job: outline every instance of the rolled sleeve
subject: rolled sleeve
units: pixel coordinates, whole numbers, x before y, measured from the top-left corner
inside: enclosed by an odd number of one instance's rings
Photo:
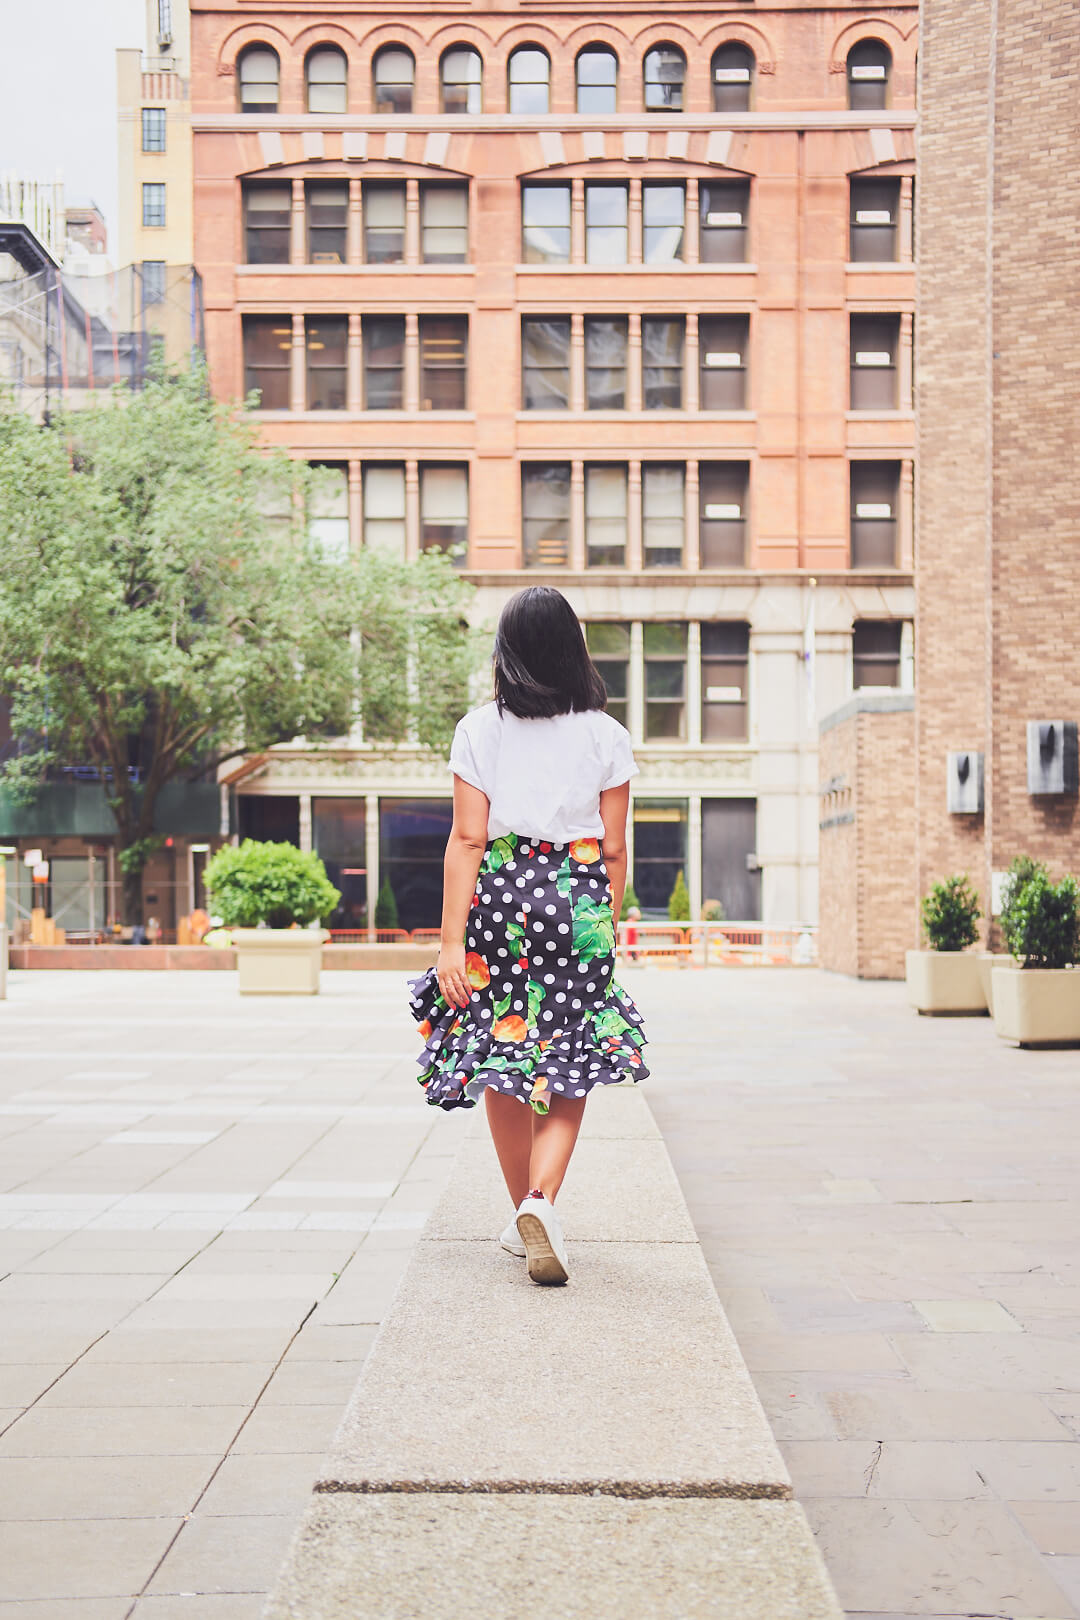
[[[615,734],[609,768],[602,785],[602,790],[622,785],[640,772],[634,759],[630,737],[624,728],[620,727]]]
[[[451,748],[448,767],[449,771],[480,791],[484,790],[471,738],[465,728],[465,721],[460,721],[456,727]]]

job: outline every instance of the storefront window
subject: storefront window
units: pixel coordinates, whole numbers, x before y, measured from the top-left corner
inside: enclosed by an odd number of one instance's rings
[[[341,900],[328,925],[334,929],[364,929],[367,925],[367,897],[365,800],[361,797],[317,798],[312,800],[312,832],[313,846],[325,864],[330,881],[341,891]]]
[[[389,881],[396,902],[400,929],[438,928],[441,914],[443,856],[452,821],[452,800],[432,799],[406,800],[380,799],[380,886]]]
[[[668,903],[680,871],[686,876],[687,860],[687,804],[685,800],[654,801],[635,801],[633,806],[634,854],[633,882],[645,917],[667,918]]]

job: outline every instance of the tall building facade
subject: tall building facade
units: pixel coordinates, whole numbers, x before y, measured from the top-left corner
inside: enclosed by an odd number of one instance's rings
[[[144,0],[146,17],[145,47],[117,50],[118,136],[118,215],[114,257],[118,264],[139,266],[148,303],[160,302],[172,267],[192,264],[193,220],[192,155],[190,115],[190,18],[187,0]]]
[[[204,281],[211,383],[222,398],[255,392],[265,438],[335,474],[317,522],[328,544],[384,547],[407,557],[428,546],[454,548],[489,625],[509,593],[530,582],[558,584],[583,618],[615,712],[630,728],[641,768],[633,796],[633,880],[646,911],[662,912],[681,868],[696,912],[710,898],[733,917],[813,921],[817,905],[817,718],[858,688],[911,685],[913,593],[912,229],[917,5],[738,4],[650,9],[622,0],[598,13],[574,6],[349,7],[193,0],[191,51],[195,258]],[[297,742],[234,772],[241,830],[316,846],[345,893],[343,922],[357,921],[381,878],[391,878],[405,927],[435,923],[450,788],[443,768],[406,747],[387,760],[353,737],[316,752]]]

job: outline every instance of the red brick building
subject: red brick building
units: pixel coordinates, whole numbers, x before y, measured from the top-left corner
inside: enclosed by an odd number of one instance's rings
[[[400,553],[460,544],[486,622],[508,593],[530,579],[559,583],[577,607],[643,766],[634,797],[634,882],[647,909],[661,910],[682,867],[694,905],[718,897],[730,916],[813,920],[817,905],[817,718],[862,686],[910,686],[913,551],[912,236],[917,5],[732,4],[726,7],[461,7],[457,11],[194,0],[191,23],[196,260],[203,276],[212,385],[225,398],[258,389],[266,438],[336,471],[338,493],[318,520],[329,544],[386,546]],[[391,875],[406,926],[430,922],[448,806],[446,776],[409,749],[380,762],[353,736],[331,750],[281,749],[240,783],[241,828],[313,842],[342,882],[354,919],[378,873]]]

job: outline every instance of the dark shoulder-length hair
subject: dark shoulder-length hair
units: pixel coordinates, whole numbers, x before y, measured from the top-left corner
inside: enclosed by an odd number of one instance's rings
[[[504,606],[497,627],[493,659],[495,699],[500,710],[522,718],[546,718],[574,711],[601,710],[606,706],[606,688],[589,655],[581,626],[567,599],[556,589],[545,586],[533,586],[516,593]]]

